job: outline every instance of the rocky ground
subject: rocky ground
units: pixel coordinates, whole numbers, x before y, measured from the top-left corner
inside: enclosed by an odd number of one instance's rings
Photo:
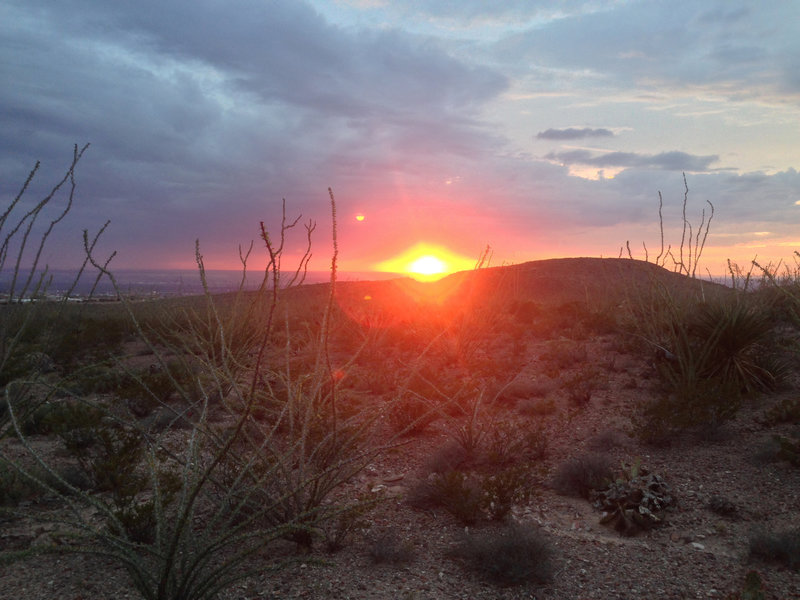
[[[376,459],[341,491],[347,496],[380,495],[383,499],[336,552],[328,551],[321,541],[310,552],[283,541],[263,555],[263,568],[224,593],[225,600],[301,598],[318,599],[577,599],[800,598],[800,575],[783,564],[751,556],[749,539],[756,531],[785,531],[800,528],[800,469],[776,458],[772,436],[797,433],[798,422],[766,422],[764,417],[773,406],[798,398],[792,386],[748,400],[734,419],[713,431],[689,432],[665,446],[646,445],[630,433],[641,401],[655,393],[656,377],[649,352],[633,352],[615,334],[587,334],[565,339],[528,334],[507,350],[516,365],[513,382],[483,409],[484,422],[510,422],[526,428],[536,421],[549,441],[547,453],[530,471],[530,497],[514,506],[504,524],[481,519],[467,526],[444,509],[412,506],[409,500],[419,482],[429,476],[431,459],[453,444],[453,420],[439,419]],[[628,537],[599,522],[603,514],[586,499],[555,493],[552,476],[564,462],[581,455],[604,456],[622,472],[637,463],[664,479],[674,499],[659,525]],[[124,570],[100,556],[61,554],[32,557],[1,568],[0,597],[22,600],[52,599],[88,600],[138,598]],[[539,532],[550,550],[550,580],[518,585],[500,585],[482,577],[478,569],[453,551],[468,537],[504,529],[511,524],[529,525]],[[24,548],[51,541],[51,528],[30,517],[0,520],[0,549]],[[578,407],[563,383],[573,373],[589,371],[597,381],[587,401]],[[763,596],[740,596],[749,571],[756,571],[763,582]],[[53,499],[41,498],[21,505],[31,516],[53,508]],[[23,453],[17,439],[2,440],[7,454]],[[370,401],[370,391],[353,388],[361,402]],[[32,440],[46,448],[46,438]]]

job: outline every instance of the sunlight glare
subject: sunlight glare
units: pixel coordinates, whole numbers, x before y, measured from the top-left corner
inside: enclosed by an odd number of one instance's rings
[[[410,272],[428,276],[445,273],[446,271],[446,266],[443,261],[434,256],[426,255],[415,260],[409,267]]]
[[[419,281],[433,281],[455,272],[472,269],[475,265],[475,260],[457,254],[443,247],[424,243],[419,243],[396,257],[382,262],[374,266],[377,271],[403,273]]]

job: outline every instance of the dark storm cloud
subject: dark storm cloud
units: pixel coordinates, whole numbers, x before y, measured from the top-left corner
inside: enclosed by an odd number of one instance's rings
[[[571,140],[592,137],[613,137],[613,132],[604,128],[577,128],[555,129],[550,128],[535,135],[537,139],[562,140]]]
[[[476,118],[483,105],[508,87],[507,78],[493,70],[454,58],[435,42],[394,30],[353,31],[331,26],[303,2],[289,1],[220,3],[210,1],[113,3],[94,0],[66,0],[58,3],[28,0],[4,5],[0,22],[1,79],[14,83],[0,87],[0,141],[4,150],[0,165],[0,193],[7,196],[37,158],[52,169],[60,168],[74,143],[93,143],[80,168],[81,192],[92,200],[76,205],[77,218],[90,228],[109,217],[122,238],[161,237],[164,243],[179,235],[188,246],[195,237],[251,238],[258,220],[286,195],[304,212],[312,202],[324,206],[326,186],[343,182],[376,185],[391,170],[421,179],[429,178],[435,163],[483,154],[500,144],[499,137]]]
[[[676,171],[689,171],[696,172],[707,171],[712,163],[717,162],[719,157],[715,155],[699,156],[677,151],[665,152],[652,155],[627,152],[608,152],[599,155],[587,150],[574,150],[547,154],[545,158],[567,165],[576,164],[599,167],[652,168]]]

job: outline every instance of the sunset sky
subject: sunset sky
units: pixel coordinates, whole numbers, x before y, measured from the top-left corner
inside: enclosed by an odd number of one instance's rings
[[[103,252],[116,251],[115,268],[190,268],[197,237],[210,268],[237,268],[239,247],[258,237],[259,220],[275,231],[285,197],[289,215],[317,220],[312,269],[326,269],[331,251],[328,187],[334,188],[338,208],[340,268],[353,271],[376,269],[414,248],[434,247],[473,262],[489,244],[494,265],[565,256],[616,256],[628,239],[637,257],[659,253],[658,192],[663,192],[667,243],[679,244],[685,171],[690,190],[687,216],[696,228],[707,199],[716,207],[702,266],[720,273],[727,257],[741,263],[789,258],[800,242],[800,1],[670,1],[287,0],[210,1],[4,0],[0,6],[0,192],[6,205],[38,158],[43,166],[29,199],[57,180],[71,158],[73,144],[92,142],[79,167],[77,201],[45,258],[54,267],[69,267],[80,261],[81,231],[112,221],[103,239]],[[290,255],[304,245],[302,231],[286,245]]]

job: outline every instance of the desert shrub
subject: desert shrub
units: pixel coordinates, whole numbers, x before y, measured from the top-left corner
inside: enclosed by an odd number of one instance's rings
[[[423,472],[426,474],[435,473],[439,474],[458,469],[467,463],[470,457],[461,445],[454,441],[450,441],[437,449],[427,457],[423,466]]]
[[[768,265],[762,265],[753,260],[753,264],[761,273],[761,283],[758,292],[763,295],[767,295],[772,301],[768,303],[772,310],[774,317],[776,312],[779,318],[800,327],[800,251],[795,250],[793,253],[794,265],[785,264],[782,272],[780,266]]]
[[[66,395],[84,397],[94,393],[101,394],[114,392],[118,390],[124,377],[124,375],[108,361],[90,364],[73,370],[60,382],[60,391]]]
[[[733,502],[722,496],[718,495],[714,495],[709,500],[707,506],[709,510],[720,516],[727,517],[732,517],[736,515],[738,511],[737,507]]]
[[[743,392],[749,393],[773,388],[776,381],[775,374],[766,369],[759,360],[760,356],[765,353],[762,344],[772,325],[767,315],[761,309],[741,301],[712,302],[702,305],[698,313],[693,334],[700,340],[706,340],[701,357],[701,370],[704,376],[731,382]]]
[[[592,368],[583,368],[561,379],[562,386],[569,402],[573,407],[580,408],[586,407],[589,403],[595,391],[603,386],[602,377],[601,373],[597,370]]]
[[[309,247],[294,275],[280,264],[286,234],[298,221],[287,221],[284,214],[277,240],[260,228],[268,263],[261,290],[215,297],[208,291],[199,245],[195,257],[206,294],[190,303],[182,302],[147,325],[138,319],[141,311],[123,297],[120,305],[130,325],[164,371],[152,380],[149,373],[135,373],[147,392],[161,402],[166,398],[194,414],[188,429],[180,431],[146,429],[142,421],[115,409],[74,451],[92,486],[87,491],[69,474],[56,468],[29,441],[20,421],[31,393],[30,384],[6,386],[6,418],[0,426],[17,434],[20,443],[45,471],[41,476],[28,470],[25,474],[51,494],[59,495],[73,510],[34,514],[37,518],[50,518],[76,534],[70,549],[100,555],[125,567],[137,591],[147,600],[209,599],[260,566],[252,559],[278,538],[315,539],[324,524],[346,514],[351,502],[335,493],[393,442],[391,436],[379,442],[369,434],[383,415],[373,407],[354,416],[342,401],[328,342],[335,312],[336,250],[330,284],[322,287],[326,301],[316,329],[303,336],[285,335],[280,347],[273,345],[281,326],[278,305],[285,287],[301,281],[310,255],[311,221],[306,226]],[[86,233],[84,240],[88,260],[99,275],[117,283]],[[181,359],[197,388],[190,387],[168,366],[167,355]],[[252,408],[267,395],[276,411],[266,420],[253,419]],[[7,322],[0,313],[0,350],[9,350]],[[282,380],[286,394],[274,397],[268,381]],[[19,470],[25,467],[0,447],[0,458]],[[21,557],[20,553],[4,551],[0,559],[8,561]],[[336,247],[335,204],[331,193],[334,241]],[[211,408],[222,417],[213,423],[208,420]],[[247,271],[248,252],[242,252],[243,271]],[[7,362],[8,353],[0,357],[0,373]],[[346,373],[350,365],[344,357],[341,372]]]
[[[795,570],[800,569],[800,528],[776,532],[761,531],[752,533],[749,538],[750,555],[763,560],[781,563],[790,569]]]
[[[43,491],[41,486],[31,479],[26,477],[8,464],[4,462],[0,462],[0,507],[15,507],[22,501],[37,495]]]
[[[532,422],[517,423],[510,421],[501,421],[491,428],[486,436],[484,444],[484,450],[481,456],[481,463],[493,467],[515,463],[523,461],[528,463],[540,461],[546,457],[548,449],[549,442],[546,432],[543,427]]]
[[[502,585],[542,584],[552,580],[552,551],[549,543],[543,538],[538,529],[528,525],[514,525],[500,529],[481,532],[470,535],[454,550],[454,555],[465,561],[468,567],[493,582]]]
[[[541,354],[540,359],[546,362],[550,371],[556,376],[562,371],[586,362],[588,356],[585,344],[575,342],[568,340],[557,340],[549,343],[547,349]]]
[[[195,377],[190,367],[182,361],[173,360],[162,365],[154,363],[145,368],[134,370],[124,370],[113,393],[126,403],[129,409],[136,417],[141,418],[147,417],[156,409],[163,406],[172,398],[182,398],[190,404],[198,401],[202,395]]]
[[[426,399],[415,395],[407,393],[392,401],[391,400],[387,413],[387,421],[392,432],[408,436],[419,435],[441,415]]]
[[[615,429],[605,429],[589,439],[587,443],[588,448],[594,451],[601,452],[606,452],[616,447],[626,446],[627,440],[627,436],[623,433]]]
[[[368,549],[368,555],[374,564],[404,564],[412,561],[415,553],[413,547],[409,542],[403,541],[396,531],[391,530],[382,533],[374,537],[370,542]]]
[[[724,600],[766,600],[763,577],[756,571],[750,570],[746,574],[740,591],[730,593],[725,596]]]
[[[52,316],[46,330],[47,334],[39,341],[48,348],[48,352],[56,363],[70,370],[77,366],[82,362],[104,360],[110,355],[119,354],[124,341],[133,337],[134,333],[129,321],[118,307],[91,307],[91,312],[82,306],[69,306],[66,311]]]
[[[455,470],[442,473],[433,473],[426,478],[418,481],[409,491],[407,501],[412,507],[425,509],[429,508],[442,507],[462,523],[472,524],[478,521],[482,515],[485,502],[484,494],[478,482],[464,472]]]
[[[795,397],[791,398],[784,398],[778,403],[774,405],[764,412],[761,422],[766,425],[772,425],[780,423],[793,422],[800,422],[800,397]]]
[[[508,310],[515,320],[521,324],[526,325],[532,325],[537,317],[541,315],[543,311],[541,305],[529,300],[515,300],[509,304]]]
[[[467,524],[473,524],[482,519],[500,520],[506,517],[513,506],[527,502],[533,492],[535,477],[531,465],[525,461],[514,464],[499,464],[485,473],[464,471],[457,466],[451,466],[445,470],[447,455],[443,454],[433,467],[440,470],[431,470],[426,477],[419,480],[412,486],[406,499],[407,503],[413,507],[420,509],[443,508],[461,522]],[[458,452],[454,457],[463,457],[463,449],[454,444],[443,448]]]
[[[568,460],[560,464],[556,469],[552,477],[551,484],[554,490],[561,495],[588,498],[591,491],[604,488],[609,482],[613,481],[613,469],[609,460],[606,456],[599,454],[585,454]]]
[[[774,435],[773,440],[777,449],[776,458],[780,460],[784,460],[796,467],[800,467],[800,436],[789,437],[778,435]]]
[[[519,464],[502,469],[495,473],[483,476],[480,485],[483,495],[483,505],[488,517],[492,520],[502,520],[509,514],[513,506],[529,502],[532,492],[532,474],[529,466],[525,464]]]
[[[325,520],[322,526],[322,532],[325,548],[329,553],[337,552],[346,546],[355,534],[368,529],[369,521],[366,515],[381,501],[381,497],[373,494],[360,496],[353,504],[342,508],[334,507],[335,515]]]
[[[474,398],[470,399],[463,403],[454,405],[460,408],[463,413],[463,418],[449,418],[448,434],[462,448],[469,459],[474,461],[478,458],[478,454],[483,442],[489,431],[491,424],[482,410],[484,390],[483,390]]]
[[[716,427],[736,414],[744,396],[762,390],[770,389],[775,383],[777,374],[768,368],[763,360],[764,344],[770,325],[763,312],[732,291],[702,302],[680,297],[658,287],[645,293],[634,310],[638,335],[658,351],[657,370],[663,385],[660,395],[652,402],[644,403],[635,427],[643,441],[667,440],[685,429]]]

